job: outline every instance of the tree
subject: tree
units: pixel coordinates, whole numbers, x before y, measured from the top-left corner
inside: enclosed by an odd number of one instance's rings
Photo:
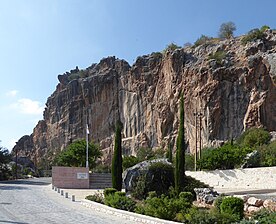
[[[68,144],[67,148],[63,151],[55,158],[57,165],[62,166],[67,166],[74,167],[72,166],[79,167],[84,167],[86,164],[86,141],[83,139],[79,140],[77,140],[69,145]],[[98,158],[102,155],[101,153],[98,145],[92,143],[88,143],[88,149],[89,159],[88,157],[89,164],[89,168],[91,169],[95,167],[97,158]]]
[[[114,150],[114,154],[112,160],[112,166],[111,170],[112,174],[112,186],[119,191],[121,191],[122,187],[122,171],[123,173],[122,164],[122,138],[121,133],[122,125],[120,121],[118,121],[116,125],[115,138]]]
[[[219,36],[220,38],[224,38],[229,39],[233,37],[233,33],[236,29],[236,27],[234,23],[232,22],[228,22],[226,23],[222,23],[219,30]]]
[[[7,164],[10,162],[11,162],[11,156],[9,152],[5,147],[4,149],[1,145],[0,148],[0,180],[5,180],[9,178],[11,174],[9,169],[8,168]]]
[[[184,119],[184,102],[183,95],[181,95],[180,102],[180,121],[177,139],[176,159],[175,172],[175,188],[176,192],[180,193],[184,188],[185,186],[185,155],[186,147],[185,138]]]

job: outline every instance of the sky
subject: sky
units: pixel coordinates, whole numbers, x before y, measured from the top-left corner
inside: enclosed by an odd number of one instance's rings
[[[0,96],[0,145],[11,150],[15,143],[24,135],[30,135],[38,121],[43,118],[43,112],[47,99],[54,91],[58,83],[57,76],[76,67],[85,68],[100,61],[103,57],[112,56],[123,59],[133,64],[138,56],[160,51],[172,42],[180,46],[188,42],[193,43],[203,34],[208,36],[217,37],[220,24],[231,21],[235,23],[237,28],[234,34],[237,36],[245,33],[254,28],[258,28],[264,25],[268,25],[272,28],[276,28],[275,0],[187,0],[67,0],[0,0],[0,83],[1,87]]]

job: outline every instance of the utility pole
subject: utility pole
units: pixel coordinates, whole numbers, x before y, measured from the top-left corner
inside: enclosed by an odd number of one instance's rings
[[[197,109],[195,113],[194,111],[195,121],[195,129],[196,131],[195,136],[195,140],[196,144],[195,147],[194,162],[194,170],[197,171],[197,119],[198,121],[197,116]]]
[[[195,132],[196,130],[195,137],[195,159],[194,163],[195,171],[197,170],[197,160],[200,159],[201,159],[202,143],[202,138],[201,134],[202,126],[202,119],[203,115],[202,113],[197,111],[197,108],[195,113],[194,111],[195,121]]]

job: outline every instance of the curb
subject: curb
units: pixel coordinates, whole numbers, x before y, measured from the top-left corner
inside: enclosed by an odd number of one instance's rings
[[[82,205],[88,208],[90,208],[96,211],[102,212],[110,215],[114,215],[123,219],[128,220],[134,221],[138,223],[155,224],[179,224],[179,222],[170,221],[152,217],[135,213],[118,209],[107,206],[96,202],[85,199],[82,199],[81,202]]]

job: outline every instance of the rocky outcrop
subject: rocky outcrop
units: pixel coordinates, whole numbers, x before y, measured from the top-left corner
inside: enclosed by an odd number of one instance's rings
[[[135,63],[131,66],[125,61],[110,57],[106,58],[84,70],[75,69],[58,76],[59,83],[54,92],[47,100],[43,121],[39,122],[26,142],[32,142],[32,147],[28,144],[21,141],[15,146],[21,153],[40,158],[48,154],[52,155],[63,149],[71,142],[76,139],[85,137],[85,127],[88,122],[90,132],[89,139],[101,144],[105,162],[110,162],[114,130],[114,125],[119,117],[124,125],[123,132],[124,153],[135,155],[139,147],[165,147],[169,142],[174,144],[179,124],[178,105],[180,92],[184,93],[185,107],[185,120],[186,138],[189,143],[189,150],[194,152],[196,131],[194,111],[202,112],[202,145],[206,146],[238,137],[244,129],[255,126],[263,126],[271,131],[275,130],[276,124],[276,71],[276,34],[268,30],[264,39],[249,43],[245,46],[241,44],[240,38],[212,42],[195,48],[189,47],[163,53],[153,53],[149,55],[138,57]],[[223,52],[223,60],[214,57],[215,52]]]
[[[156,159],[154,160],[144,161],[137,164],[125,170],[122,176],[123,176],[123,181],[125,189],[126,192],[129,193],[133,191],[134,187],[136,187],[138,181],[140,176],[144,175],[148,178],[147,179],[152,181],[154,179],[154,175],[156,174],[149,172],[149,170],[150,166],[155,163],[161,163],[169,165],[173,165],[166,159]]]

